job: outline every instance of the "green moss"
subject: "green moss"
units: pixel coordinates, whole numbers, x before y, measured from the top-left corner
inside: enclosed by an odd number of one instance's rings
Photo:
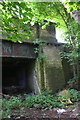
[[[37,65],[36,68],[37,66],[38,79],[39,86],[40,88],[44,88],[45,84],[44,83],[44,62],[41,62],[37,61]]]

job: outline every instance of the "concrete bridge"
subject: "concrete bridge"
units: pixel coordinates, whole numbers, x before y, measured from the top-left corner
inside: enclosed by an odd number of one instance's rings
[[[37,46],[32,43],[27,42],[25,43],[14,43],[10,41],[6,40],[2,40],[2,57],[10,57],[23,58],[30,58],[28,59],[32,58],[30,59],[36,59],[37,55],[35,52],[35,50],[34,50]]]
[[[2,70],[3,84],[2,84],[4,88],[8,87],[8,88],[12,86],[12,89],[15,85],[15,87],[19,86],[21,87],[29,93],[32,92],[39,93],[41,88],[44,88],[48,90],[52,90],[54,92],[59,89],[63,88],[63,87],[65,84],[65,78],[62,63],[59,52],[60,51],[59,49],[60,45],[57,41],[55,37],[56,31],[55,33],[54,25],[52,28],[52,22],[47,28],[43,30],[39,27],[39,30],[37,25],[36,33],[34,38],[36,39],[36,37],[41,40],[43,41],[41,42],[45,42],[47,43],[45,47],[43,47],[43,53],[46,57],[47,58],[44,63],[39,62],[39,60],[36,60],[37,56],[38,55],[34,52],[34,48],[38,47],[32,43],[27,42],[21,43],[14,43],[10,41],[5,41],[7,40],[2,41],[2,48],[1,50],[1,46],[0,48],[0,52],[2,50],[2,54],[0,54],[0,55],[2,58]],[[39,35],[37,32],[39,31]],[[69,76],[68,73],[67,76]],[[13,90],[12,90],[13,92],[15,91]],[[20,89],[19,92],[20,94]],[[15,92],[16,94],[16,91]]]
[[[34,51],[34,49],[38,46],[31,43],[14,43],[10,41],[4,40],[3,39],[2,50],[2,77],[3,93],[17,93],[17,88],[20,94],[21,90],[26,91],[26,93],[35,92],[36,94],[40,92],[40,88],[44,88],[50,90],[56,91],[58,89],[63,87],[65,83],[62,67],[61,60],[59,54],[59,50],[58,48],[60,44],[56,44],[48,43],[46,45],[43,49],[43,52],[44,54],[47,58],[45,62],[43,63],[40,62],[36,60],[37,56],[38,56]],[[9,90],[10,87],[10,92]],[[55,83],[55,87],[54,85]],[[12,92],[11,90],[12,88]]]

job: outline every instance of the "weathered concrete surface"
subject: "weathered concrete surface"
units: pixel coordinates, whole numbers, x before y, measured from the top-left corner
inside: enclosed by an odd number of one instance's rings
[[[37,46],[32,43],[14,43],[10,41],[4,40],[2,42],[2,55],[0,54],[1,57],[18,57],[19,59],[19,57],[23,58],[21,57],[25,58],[36,59],[37,57],[37,55],[34,50]]]
[[[65,82],[64,75],[62,67],[61,59],[60,57],[58,48],[56,48],[56,47],[52,45],[53,46],[49,45],[51,46],[46,46],[43,50],[43,52],[46,57],[46,59],[44,63],[43,62],[43,66],[42,65],[41,67],[41,63],[39,64],[38,62],[38,73],[39,71],[38,75],[39,79],[39,84],[40,88],[46,88],[48,90],[52,90],[54,92],[59,89],[60,89],[64,86]],[[42,76],[41,73],[41,68],[42,66],[43,68]]]
[[[38,61],[40,60],[37,60],[36,63],[36,65],[37,77],[38,84],[40,89],[44,88],[44,77],[45,73],[44,75],[44,69],[43,64]]]
[[[42,29],[42,27],[40,27],[40,40],[42,41],[56,43],[57,42],[56,35],[55,23],[50,22],[49,25],[46,26],[46,28]]]

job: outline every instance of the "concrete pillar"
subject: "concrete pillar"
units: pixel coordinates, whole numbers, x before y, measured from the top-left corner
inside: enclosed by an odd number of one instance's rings
[[[61,58],[60,57],[58,48],[52,45],[53,46],[50,45],[48,46],[46,46],[43,50],[44,54],[46,57],[46,61],[44,63],[44,76],[45,88],[49,90],[52,90],[54,92],[59,89],[63,88],[63,87],[65,83],[64,75],[62,67]]]

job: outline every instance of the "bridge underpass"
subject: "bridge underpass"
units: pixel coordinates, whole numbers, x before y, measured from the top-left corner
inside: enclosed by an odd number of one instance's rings
[[[6,41],[3,41],[2,48],[2,90],[4,94],[17,94],[25,92],[28,93],[35,92],[34,83],[34,75],[35,65],[35,61],[37,57],[37,56],[34,51],[35,45],[31,43],[25,43],[19,44],[21,43],[15,43],[8,41],[4,40]]]

